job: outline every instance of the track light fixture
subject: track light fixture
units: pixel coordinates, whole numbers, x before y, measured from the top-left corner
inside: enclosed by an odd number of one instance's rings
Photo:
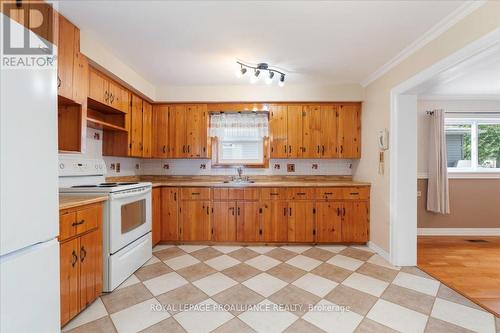
[[[269,68],[269,65],[266,63],[260,63],[255,66],[242,63],[242,62],[237,61],[237,64],[240,65],[240,69],[236,72],[238,77],[243,77],[247,71],[247,69],[253,69],[254,71],[253,75],[250,76],[250,83],[256,83],[262,71],[267,71],[268,74],[265,79],[266,84],[271,84],[276,73],[281,74],[279,79],[278,84],[281,88],[284,84],[285,78],[285,73],[275,69]]]

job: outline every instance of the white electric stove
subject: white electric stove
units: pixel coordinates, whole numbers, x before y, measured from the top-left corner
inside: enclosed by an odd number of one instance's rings
[[[103,269],[104,275],[103,290],[109,292],[113,290],[130,276],[152,256],[152,213],[151,192],[152,184],[148,182],[105,182],[106,166],[102,159],[85,159],[64,155],[59,158],[59,192],[70,195],[95,194],[106,194],[110,197],[104,204],[103,229]]]

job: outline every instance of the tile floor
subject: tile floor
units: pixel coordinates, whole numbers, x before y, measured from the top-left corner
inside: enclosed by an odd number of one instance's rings
[[[103,296],[63,328],[64,332],[78,333],[89,332],[219,332],[360,332],[483,332],[500,333],[500,320],[415,267],[395,268],[368,248],[361,246],[287,246],[277,247],[253,246],[243,247],[239,246],[162,245],[155,247],[152,259],[113,292]]]

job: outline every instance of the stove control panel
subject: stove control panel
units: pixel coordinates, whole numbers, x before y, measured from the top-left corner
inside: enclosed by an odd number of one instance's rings
[[[60,156],[59,161],[59,177],[80,176],[101,176],[106,174],[106,165],[103,159],[90,159],[80,158],[69,156]]]

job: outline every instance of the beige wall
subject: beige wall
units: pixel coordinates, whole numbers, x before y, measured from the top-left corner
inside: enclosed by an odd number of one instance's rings
[[[451,214],[447,215],[436,214],[426,211],[427,179],[418,179],[418,189],[423,194],[418,199],[418,228],[500,228],[500,179],[450,179],[449,183],[450,199],[450,208]]]
[[[384,175],[378,175],[378,149],[376,139],[379,130],[390,127],[390,90],[394,87],[479,38],[500,27],[500,1],[490,1],[463,19],[437,38],[429,43],[384,75],[366,87],[363,109],[362,130],[362,159],[354,166],[354,177],[358,179],[372,182],[371,227],[371,241],[384,250],[389,251],[390,228],[389,223],[389,171],[390,149],[386,154],[385,158],[386,164],[386,171]]]
[[[183,86],[157,87],[156,101],[175,101],[179,102],[192,101],[362,101],[364,97],[364,88],[358,84],[330,85],[285,85],[283,88],[276,85],[256,85],[244,84],[246,85],[206,86]]]

